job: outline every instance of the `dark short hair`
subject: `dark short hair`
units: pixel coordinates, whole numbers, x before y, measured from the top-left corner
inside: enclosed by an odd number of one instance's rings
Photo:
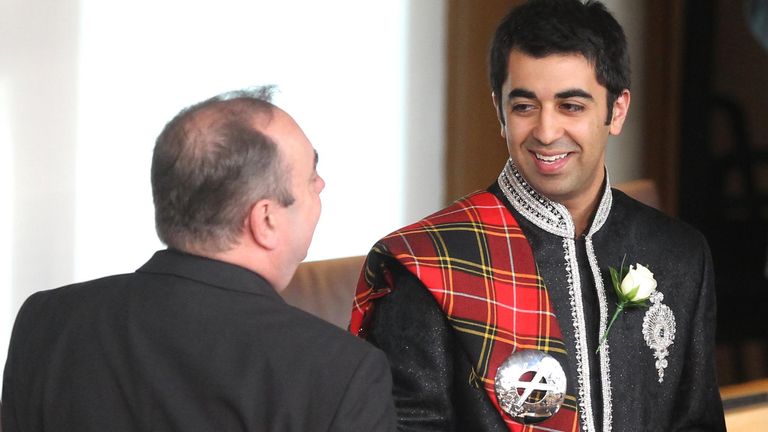
[[[221,252],[229,249],[237,243],[248,213],[255,202],[265,198],[275,199],[286,207],[294,202],[288,182],[289,176],[275,142],[258,128],[256,120],[270,121],[276,108],[270,101],[274,88],[269,86],[225,93],[184,109],[169,122],[157,138],[152,161],[151,175],[156,227],[159,238],[170,247],[185,251]]]
[[[509,55],[512,50],[517,50],[530,56],[541,58],[554,54],[580,54],[594,66],[597,82],[607,89],[608,118],[606,122],[610,122],[613,104],[623,91],[630,88],[630,69],[628,49],[625,35],[620,25],[601,2],[590,0],[529,0],[528,2],[512,10],[501,22],[497,28],[490,52],[490,79],[499,109],[499,117],[503,120],[501,89],[506,79]]]

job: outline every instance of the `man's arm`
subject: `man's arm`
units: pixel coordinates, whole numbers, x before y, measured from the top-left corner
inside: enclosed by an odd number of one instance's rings
[[[402,431],[448,431],[454,429],[454,413],[451,398],[452,394],[454,341],[448,322],[433,298],[417,279],[409,274],[404,268],[393,269],[393,283],[397,286],[390,294],[376,300],[368,330],[368,340],[386,353],[391,366],[394,387],[393,392],[398,421],[398,428]]]
[[[691,321],[691,338],[681,382],[677,392],[674,412],[678,414],[671,430],[678,431],[725,431],[724,415],[717,382],[714,354],[716,319],[716,311],[714,277],[711,256],[706,242],[702,237],[702,277],[698,299]]]
[[[24,382],[24,377],[19,376],[22,372],[18,367],[20,363],[26,362],[25,347],[28,343],[35,320],[40,316],[39,307],[43,293],[35,293],[28,298],[20,308],[12,332],[3,377],[2,406],[1,431],[11,432],[21,430],[17,416],[20,408],[19,404],[26,400],[25,392],[29,390],[30,384],[25,387],[15,385],[20,381]]]

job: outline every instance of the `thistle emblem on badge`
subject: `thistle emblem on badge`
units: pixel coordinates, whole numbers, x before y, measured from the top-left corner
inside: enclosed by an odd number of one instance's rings
[[[663,293],[656,291],[649,297],[652,305],[646,313],[643,322],[642,331],[647,345],[653,350],[656,361],[655,365],[658,373],[660,383],[663,382],[664,374],[664,370],[668,365],[667,358],[669,354],[668,349],[674,342],[676,326],[674,314],[670,308],[662,303]]]
[[[498,367],[495,379],[495,391],[500,407],[516,421],[527,424],[539,422],[548,419],[558,411],[564,400],[566,389],[566,375],[560,363],[553,357],[545,352],[534,350],[522,350],[512,354]]]

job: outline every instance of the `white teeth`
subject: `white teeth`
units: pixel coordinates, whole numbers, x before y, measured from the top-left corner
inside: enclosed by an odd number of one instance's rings
[[[559,155],[551,156],[547,156],[536,153],[535,154],[536,158],[539,160],[546,162],[554,162],[558,160],[562,159],[567,156],[567,152]]]

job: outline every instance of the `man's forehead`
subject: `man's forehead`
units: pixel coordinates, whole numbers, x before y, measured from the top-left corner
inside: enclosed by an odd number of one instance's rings
[[[544,56],[535,56],[513,49],[508,57],[507,74],[504,85],[507,90],[516,88],[533,91],[535,87],[545,87],[556,93],[580,89],[585,90],[585,87],[599,87],[604,88],[597,80],[597,75],[594,65],[586,57],[579,53],[555,53]]]

